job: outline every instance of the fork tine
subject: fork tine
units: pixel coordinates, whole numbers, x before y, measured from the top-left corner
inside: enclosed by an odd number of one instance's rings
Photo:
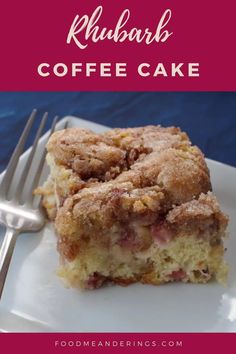
[[[6,197],[7,197],[10,185],[11,185],[12,180],[19,158],[23,151],[25,143],[31,129],[31,128],[36,116],[36,110],[33,110],[29,118],[21,136],[17,145],[12,155],[8,165],[4,176],[0,185],[0,195]]]
[[[46,111],[43,116],[41,120],[41,122],[38,129],[36,133],[35,139],[29,156],[23,170],[21,174],[20,181],[19,181],[17,190],[14,197],[14,200],[18,200],[21,204],[22,200],[22,193],[24,189],[25,183],[29,173],[35,153],[38,144],[39,138],[40,138],[46,122],[48,117],[48,113]]]
[[[33,192],[36,187],[38,184],[40,179],[44,164],[47,151],[46,152],[46,148],[45,147],[35,173],[34,174],[33,178],[32,176],[32,181],[33,181],[29,190],[29,196],[25,199],[28,201],[27,204],[31,204],[33,202],[34,196]],[[53,121],[50,132],[49,137],[52,135],[55,130],[56,124],[57,124],[58,116],[56,116]]]

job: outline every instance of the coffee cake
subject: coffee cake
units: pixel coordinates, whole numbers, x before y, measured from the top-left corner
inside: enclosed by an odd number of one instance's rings
[[[89,130],[77,128],[72,128],[55,132],[51,137],[47,145],[47,160],[50,167],[50,174],[47,181],[35,191],[43,196],[43,204],[49,216],[54,222],[58,240],[58,249],[61,260],[59,273],[69,285],[86,289],[98,288],[106,283],[115,283],[125,285],[136,282],[155,284],[177,281],[199,283],[205,283],[213,279],[225,283],[227,275],[227,267],[223,259],[224,253],[223,241],[228,221],[227,217],[223,214],[215,197],[212,193],[209,172],[203,155],[199,148],[192,145],[187,135],[178,128],[173,127],[147,126],[138,128],[114,129],[102,134],[96,134]]]

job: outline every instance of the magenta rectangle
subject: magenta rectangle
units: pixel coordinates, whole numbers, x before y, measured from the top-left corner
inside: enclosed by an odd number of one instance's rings
[[[235,353],[235,347],[236,333],[142,333],[50,333],[44,334],[40,333],[36,334],[32,333],[24,334],[16,333],[0,334],[0,340],[1,352],[10,354],[17,353],[53,354],[60,353],[114,353],[112,354],[121,353],[170,353],[187,354],[212,353],[217,354],[226,353],[228,354]]]
[[[14,2],[5,2],[1,5],[0,22],[1,48],[0,71],[0,90],[73,91],[194,91],[231,91],[236,90],[235,1],[231,0],[220,1],[202,0],[195,2],[186,0],[158,1],[151,0],[123,1],[96,0],[84,1],[62,0],[43,0],[37,2],[25,0]]]

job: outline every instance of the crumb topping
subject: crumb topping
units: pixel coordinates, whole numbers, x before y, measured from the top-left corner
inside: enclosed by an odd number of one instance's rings
[[[109,182],[113,182],[111,188],[119,188],[122,183],[132,183],[128,190],[156,186],[160,187],[169,203],[180,204],[211,190],[209,172],[202,153],[196,146],[192,146],[187,135],[178,128],[173,127],[165,128],[158,126],[147,126],[138,128],[116,129],[100,134],[96,134],[89,130],[77,128],[73,128],[55,132],[50,139],[47,145],[48,152],[57,165],[65,167],[80,178],[83,183],[83,187],[93,188],[93,193],[100,193],[101,188],[109,188]]]

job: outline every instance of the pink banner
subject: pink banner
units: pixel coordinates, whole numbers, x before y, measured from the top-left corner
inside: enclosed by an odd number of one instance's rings
[[[0,334],[0,340],[1,352],[10,354],[19,352],[24,354],[33,353],[37,354],[76,353],[110,353],[114,354],[119,353],[140,353],[144,354],[155,353],[191,354],[208,353],[220,354],[225,353],[230,354],[235,352],[235,346],[236,334],[216,333],[201,334],[181,333],[163,333],[158,334],[150,333],[139,333],[133,334],[125,333],[110,334],[100,333],[94,334],[90,333],[49,333],[47,334]]]
[[[0,91],[236,91],[236,69],[235,26],[236,0],[215,1],[163,0],[130,1],[92,0],[88,1],[64,0],[42,0],[38,2],[30,0],[2,2],[0,14],[1,55],[0,64]],[[45,353],[123,353],[173,353],[190,354],[201,353],[235,353],[236,333],[74,333],[37,333],[33,334],[1,333],[0,338],[0,353]]]
[[[133,1],[129,0],[123,1],[96,0],[84,1],[65,0],[55,1],[42,0],[38,2],[25,0],[13,2],[4,2],[1,7],[0,22],[1,43],[0,90],[90,90],[126,90],[157,91],[232,90],[236,89],[235,13],[236,7],[234,0],[216,1],[199,0],[198,2],[173,0],[169,1]]]

